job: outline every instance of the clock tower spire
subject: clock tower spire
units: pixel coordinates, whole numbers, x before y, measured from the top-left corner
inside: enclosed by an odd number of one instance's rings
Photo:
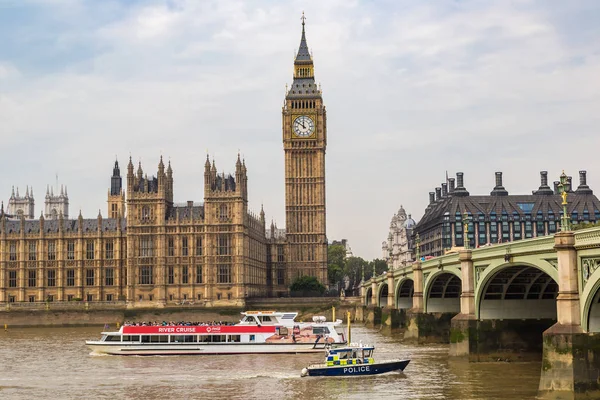
[[[327,285],[327,246],[326,223],[325,168],[325,156],[327,132],[325,107],[323,103],[321,89],[315,84],[313,59],[308,49],[305,30],[305,17],[302,13],[302,33],[299,47],[294,63],[293,83],[287,92],[282,113],[282,122],[283,144],[285,155],[286,236],[288,269],[291,280],[304,275],[314,276]]]

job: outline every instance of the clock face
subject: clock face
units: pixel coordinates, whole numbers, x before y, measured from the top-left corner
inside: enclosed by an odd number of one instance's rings
[[[307,116],[299,116],[294,120],[293,125],[293,130],[296,136],[301,137],[308,137],[312,135],[315,129],[315,125],[313,120]]]

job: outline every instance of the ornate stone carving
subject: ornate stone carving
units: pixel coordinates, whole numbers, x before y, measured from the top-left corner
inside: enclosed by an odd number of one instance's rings
[[[423,274],[423,283],[427,282],[427,279],[430,274],[430,272],[426,272],[424,273]]]
[[[589,278],[600,265],[600,258],[596,257],[597,258],[581,258],[581,269],[583,288],[585,286]]]
[[[558,259],[556,258],[549,258],[547,259],[543,259],[547,262],[555,269],[558,270]]]
[[[477,265],[474,267],[475,271],[475,283],[477,284],[479,282],[481,275],[484,271],[489,265],[490,264],[485,264],[487,265]]]

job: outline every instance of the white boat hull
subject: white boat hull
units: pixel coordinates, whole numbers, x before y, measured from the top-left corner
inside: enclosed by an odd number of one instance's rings
[[[284,354],[307,353],[324,353],[323,343],[319,343],[316,347],[313,343],[284,343],[280,344],[274,343],[191,343],[187,344],[155,343],[134,344],[116,343],[110,343],[99,341],[86,341],[86,345],[95,353],[101,354],[120,355],[134,355],[138,356],[149,355],[197,355],[242,354]]]

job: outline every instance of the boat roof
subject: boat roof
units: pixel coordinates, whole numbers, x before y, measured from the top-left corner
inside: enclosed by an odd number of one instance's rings
[[[329,353],[333,354],[343,352],[349,352],[359,350],[374,350],[375,348],[374,346],[364,345],[352,345],[348,346],[329,349]]]
[[[289,316],[293,315],[293,317],[297,316],[299,312],[289,312],[267,311],[244,311],[246,312],[241,312],[242,315],[263,316],[276,316],[280,317]]]

